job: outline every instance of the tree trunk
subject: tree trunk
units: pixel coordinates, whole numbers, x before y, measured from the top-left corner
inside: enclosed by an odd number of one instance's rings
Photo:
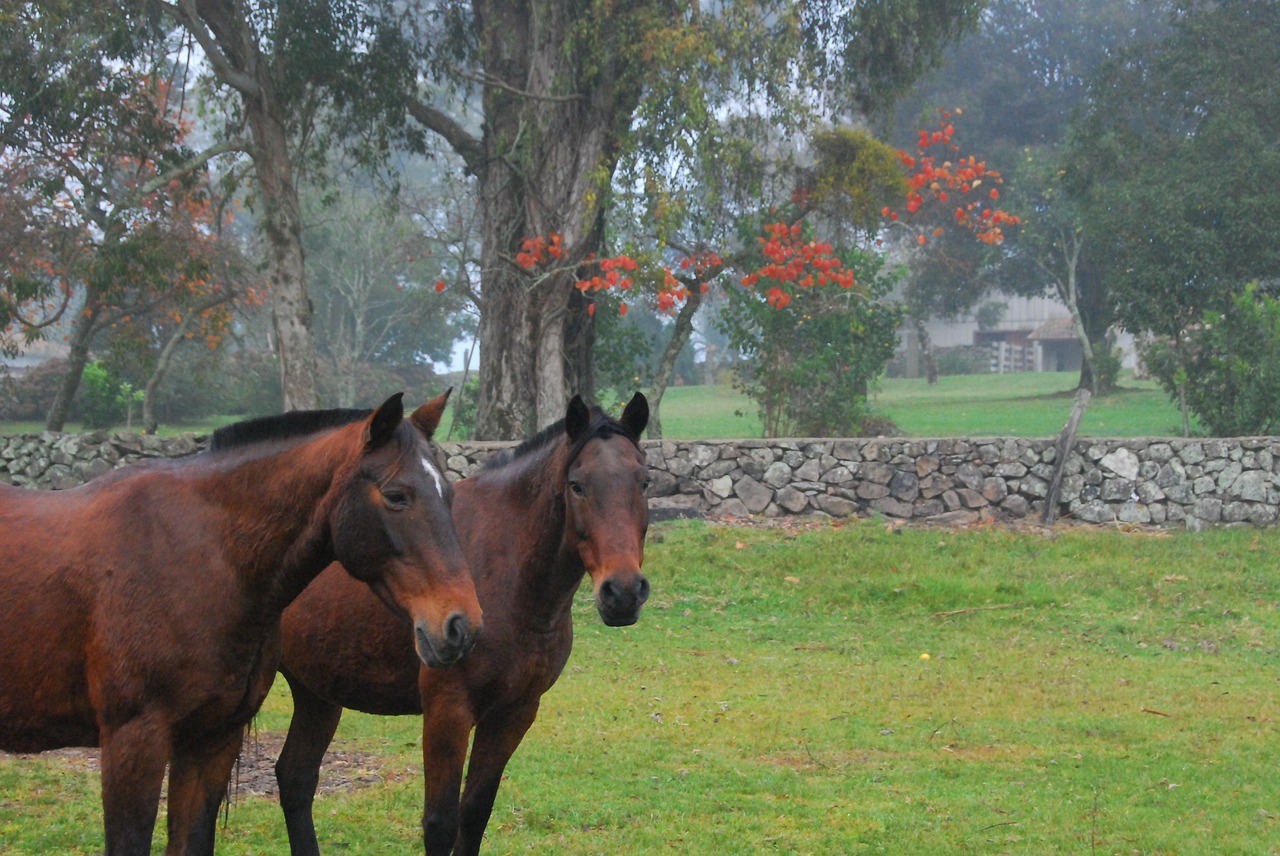
[[[917,334],[927,385],[934,385],[938,383],[939,374],[936,357],[931,339],[927,331],[924,318],[917,317],[912,320]]]
[[[681,352],[691,337],[693,330],[693,319],[704,299],[700,284],[695,284],[689,291],[689,295],[677,314],[673,331],[660,359],[648,397],[649,415],[647,434],[650,439],[661,439],[663,435],[660,414],[661,401],[674,373],[675,366]]]
[[[72,402],[80,384],[84,370],[89,360],[89,352],[92,340],[97,331],[102,308],[92,291],[86,298],[86,305],[76,317],[70,339],[66,370],[47,416],[45,430],[52,432],[60,432],[64,430]]]
[[[466,151],[467,140],[451,142],[479,173],[483,224],[479,337],[481,362],[476,434],[478,439],[512,439],[561,418],[574,385],[590,389],[590,337],[579,336],[582,326],[587,303],[573,296],[578,271],[566,266],[602,252],[603,232],[599,204],[607,189],[630,118],[640,94],[637,88],[619,86],[608,49],[603,49],[589,84],[579,82],[586,62],[567,48],[574,22],[567,3],[538,3],[536,26],[531,26],[528,7],[497,0],[477,0],[474,5],[485,65],[483,158]],[[526,271],[514,262],[526,238],[560,234],[565,254]]]
[[[165,343],[157,357],[155,366],[145,385],[142,410],[143,426],[146,434],[154,435],[158,428],[158,422],[154,410],[154,399],[156,391],[166,375],[174,354],[181,343],[186,337],[192,321],[208,310],[234,299],[234,295],[228,291],[224,291],[186,310],[179,325]]]
[[[181,341],[185,338],[192,315],[187,313],[177,330],[169,337],[157,358],[155,366],[145,385],[142,411],[143,427],[145,434],[154,435],[158,428],[158,421],[155,415],[154,399],[156,391],[163,380],[172,361],[172,357]]]
[[[312,307],[306,292],[300,207],[294,173],[294,154],[286,122],[289,118],[274,77],[277,71],[276,58],[264,54],[245,7],[231,0],[181,0],[173,7],[177,17],[199,43],[219,80],[239,93],[253,142],[249,150],[253,161],[260,221],[266,237],[269,293],[282,380],[284,410],[311,409],[317,406],[316,356],[311,326]]]
[[[317,361],[311,325],[312,305],[306,292],[301,210],[295,182],[287,132],[279,117],[260,103],[245,99],[247,113],[254,140],[254,165],[262,211],[262,223],[266,240],[269,269],[269,293],[281,372],[284,410],[316,409],[319,402],[317,387]]]
[[[1052,526],[1056,520],[1063,476],[1070,451],[1074,444],[1079,425],[1091,395],[1090,390],[1084,386],[1077,389],[1072,411],[1056,444],[1054,468],[1048,489],[1042,514],[1042,525]]]

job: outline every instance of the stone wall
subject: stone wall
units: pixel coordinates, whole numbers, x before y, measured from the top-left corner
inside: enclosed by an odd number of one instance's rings
[[[650,505],[654,518],[880,514],[890,518],[955,523],[1040,517],[1054,467],[1056,442],[1051,439],[872,439],[646,441],[643,445],[652,473]],[[1059,508],[1059,517],[1097,524],[1120,522],[1195,529],[1222,524],[1276,525],[1280,520],[1280,437],[1220,439],[1080,439],[1066,461]],[[98,432],[90,434],[31,434],[0,437],[0,480],[33,487],[67,488],[128,462],[151,457],[180,457],[202,449],[206,438],[194,436],[164,438]],[[473,473],[501,443],[444,443],[451,479]]]
[[[76,486],[117,467],[148,458],[174,458],[191,454],[204,447],[207,438],[196,435],[160,437],[131,433],[108,433],[99,431],[86,433],[51,433],[0,435],[0,480],[20,486],[54,489],[63,489]]]

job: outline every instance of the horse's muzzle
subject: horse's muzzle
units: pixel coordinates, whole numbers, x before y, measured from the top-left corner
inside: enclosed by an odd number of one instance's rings
[[[414,629],[417,651],[421,660],[430,667],[437,668],[453,665],[461,661],[469,654],[480,634],[482,626],[472,624],[466,614],[456,610],[445,619],[440,635],[434,634],[420,621]]]
[[[603,623],[609,626],[628,626],[637,623],[641,608],[650,595],[650,586],[646,577],[641,574],[636,574],[628,580],[620,581],[612,577],[604,580],[600,585],[596,597],[597,609]]]

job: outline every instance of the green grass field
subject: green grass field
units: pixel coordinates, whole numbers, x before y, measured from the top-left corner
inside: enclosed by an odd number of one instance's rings
[[[871,397],[872,412],[891,419],[904,435],[916,437],[995,436],[1047,437],[1059,434],[1071,412],[1077,375],[1073,373],[1023,373],[1000,375],[944,376],[932,387],[922,379],[884,379]],[[759,437],[761,424],[754,403],[729,385],[705,387],[675,387],[668,390],[662,401],[663,434],[670,439],[727,439]],[[1109,437],[1144,436],[1181,436],[1181,418],[1176,406],[1155,383],[1124,376],[1116,393],[1092,399],[1079,429],[1080,436]]]
[[[800,530],[732,528],[690,523],[654,526],[646,564],[655,594],[634,628],[604,628],[580,595],[574,656],[509,769],[488,830],[487,853],[944,854],[1280,854],[1280,579],[1280,532],[1243,530],[1164,534],[1072,529],[1054,531],[900,529],[865,521]],[[357,783],[321,795],[315,815],[327,854],[420,853],[420,739],[416,719],[347,715],[338,733],[346,762],[328,773]],[[63,757],[0,758],[0,851],[11,856],[95,853],[102,847],[96,774]],[[219,853],[275,855],[288,853],[274,798],[241,795],[219,831]],[[279,685],[257,721],[257,738],[267,744],[285,728],[290,703]]]
[[[872,411],[893,421],[904,435],[918,437],[989,436],[1056,437],[1070,415],[1077,376],[1073,373],[1023,373],[1002,375],[943,376],[935,387],[920,379],[884,379],[871,397]],[[754,402],[727,385],[673,387],[667,390],[660,407],[666,439],[729,439],[761,437],[761,424]],[[1138,381],[1126,375],[1115,394],[1092,399],[1080,428],[1081,437],[1181,436],[1181,418],[1175,405],[1153,381]],[[233,419],[224,416],[186,425],[161,425],[161,434],[207,433]],[[40,432],[43,426],[36,423],[9,423],[0,425],[0,433]],[[451,415],[447,411],[442,426],[450,426]],[[616,412],[621,404],[602,402]],[[82,427],[73,423],[66,430],[77,431]]]

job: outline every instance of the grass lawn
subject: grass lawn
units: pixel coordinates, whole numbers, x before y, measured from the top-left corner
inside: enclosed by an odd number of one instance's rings
[[[1001,375],[944,376],[932,387],[922,379],[884,379],[870,397],[873,411],[892,420],[904,435],[916,437],[983,436],[1056,437],[1070,415],[1077,376],[1073,373],[1021,373]],[[761,437],[761,423],[754,402],[728,385],[671,387],[660,405],[665,437],[671,439],[729,439]],[[1098,437],[1152,436],[1181,436],[1181,419],[1176,407],[1153,381],[1137,381],[1127,374],[1116,393],[1091,400],[1080,428],[1080,435]],[[160,434],[207,433],[235,417],[216,417],[193,424],[160,426]],[[39,423],[0,423],[0,433],[40,432],[44,426]],[[441,432],[442,438],[451,423],[451,411],[446,411]],[[620,412],[621,403],[603,402],[612,413]],[[71,423],[67,431],[83,430],[79,424]]]
[[[1078,375],[1074,373],[1022,373],[1001,375],[944,376],[932,387],[922,379],[884,379],[871,396],[872,411],[893,421],[904,435],[916,437],[994,436],[1047,437],[1059,434],[1071,412]],[[662,401],[663,434],[669,439],[726,439],[760,437],[760,421],[754,402],[728,385],[670,388]],[[1079,436],[1108,437],[1147,436],[1181,436],[1181,417],[1176,407],[1154,381],[1139,381],[1126,374],[1115,393],[1092,399],[1079,429]]]
[[[691,523],[654,526],[646,563],[655,594],[634,628],[605,628],[580,594],[574,655],[509,769],[487,833],[488,854],[708,853],[725,854],[1280,854],[1280,601],[1280,532],[1245,530],[1160,534],[1066,528],[1047,535],[992,527],[960,531],[905,529],[864,521],[797,529],[743,529]],[[419,852],[420,764],[417,720],[348,715],[338,733],[348,760],[328,773],[349,784],[321,795],[315,813],[326,853],[373,854]],[[63,757],[0,758],[0,851],[12,855],[97,853],[102,846],[96,775]],[[219,853],[272,855],[288,853],[274,798],[241,795],[219,831]],[[290,703],[279,685],[256,723],[259,740],[276,737],[286,724]]]
[[[944,376],[932,387],[922,379],[886,379],[872,397],[873,410],[892,419],[904,434],[917,437],[980,436],[1046,437],[1059,435],[1073,406],[1077,373],[1019,373],[1002,375]],[[1181,417],[1176,406],[1154,381],[1139,381],[1126,373],[1113,394],[1092,398],[1079,428],[1080,436],[1107,437],[1152,436],[1182,436]]]

